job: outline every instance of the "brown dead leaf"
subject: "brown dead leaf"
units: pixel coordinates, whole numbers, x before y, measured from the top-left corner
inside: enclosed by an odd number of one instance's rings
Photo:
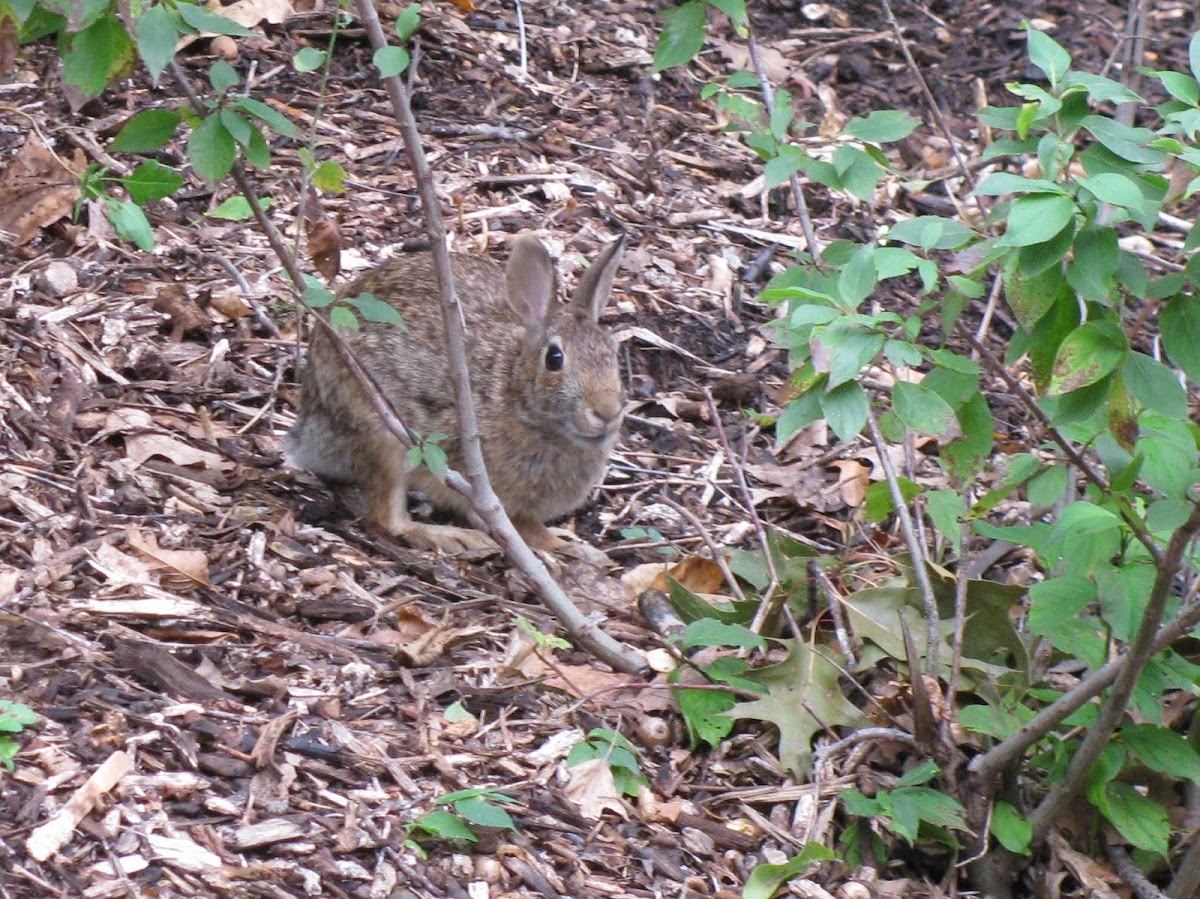
[[[124,553],[109,544],[100,544],[92,554],[91,563],[105,578],[109,585],[117,588],[130,585],[141,585],[155,583],[148,566],[138,559]]]
[[[648,788],[642,787],[637,797],[637,808],[643,820],[649,823],[675,824],[686,807],[687,803],[682,799],[675,799],[667,801],[661,799]]]
[[[605,810],[610,810],[628,820],[628,810],[616,788],[611,769],[606,759],[597,758],[574,765],[569,768],[570,778],[564,789],[564,796],[577,805],[580,815],[588,820],[599,820]]]
[[[187,331],[208,330],[211,325],[209,318],[189,296],[182,284],[165,284],[158,288],[152,307],[156,311],[167,315],[172,327],[171,340],[176,343],[180,342]]]
[[[215,292],[211,299],[211,307],[227,318],[235,320],[246,316],[251,310],[250,304],[238,287],[231,287]]]
[[[0,232],[7,232],[15,245],[23,245],[33,239],[39,231],[69,214],[80,195],[76,175],[84,170],[86,163],[82,152],[76,148],[72,157],[65,160],[51,152],[36,132],[29,132],[25,142],[0,178]]]
[[[659,575],[651,586],[665,592],[669,592],[668,576],[693,593],[700,594],[718,594],[724,585],[724,576],[720,568],[714,561],[698,556],[689,556]]]
[[[144,534],[133,526],[126,529],[126,539],[129,546],[150,561],[149,570],[156,572],[160,575],[163,586],[176,592],[184,592],[197,585],[210,586],[208,559],[204,552],[197,550],[177,550],[160,548],[153,533]]]
[[[314,265],[327,282],[331,282],[341,270],[341,241],[340,230],[335,220],[327,217],[319,220],[311,220],[307,222],[308,249]],[[306,219],[310,218],[306,210]]]
[[[861,506],[865,499],[865,493],[870,481],[871,468],[856,460],[849,459],[832,461],[829,467],[836,469],[839,473],[837,487],[842,499],[848,507],[857,508]]]
[[[163,434],[146,433],[129,435],[125,439],[126,452],[129,458],[138,465],[143,465],[150,457],[161,456],[182,467],[199,466],[205,469],[223,472],[235,468],[234,464],[225,460],[217,453],[197,448],[175,438]]]

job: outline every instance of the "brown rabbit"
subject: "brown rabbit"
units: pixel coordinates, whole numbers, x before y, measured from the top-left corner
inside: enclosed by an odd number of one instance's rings
[[[499,500],[528,541],[544,549],[562,544],[543,524],[579,507],[601,475],[618,434],[624,407],[615,340],[597,321],[609,298],[624,246],[624,235],[608,246],[585,273],[568,305],[555,302],[555,266],[541,241],[528,235],[516,240],[505,271],[483,256],[451,255],[452,268],[464,318],[469,372],[486,466]],[[458,552],[495,546],[480,530],[413,522],[406,507],[409,487],[423,491],[435,506],[479,525],[465,498],[441,484],[426,468],[409,466],[406,448],[379,421],[362,390],[338,360],[325,333],[317,329],[311,341],[296,423],[285,438],[290,463],[312,471],[335,486],[357,485],[365,496],[370,518],[391,533],[416,544]],[[457,408],[446,357],[444,329],[431,253],[401,255],[363,274],[343,292],[348,296],[369,293],[393,306],[404,319],[404,326],[366,322],[347,340],[407,425],[423,437],[438,433],[448,435],[440,444],[452,467],[462,471],[463,460]]]

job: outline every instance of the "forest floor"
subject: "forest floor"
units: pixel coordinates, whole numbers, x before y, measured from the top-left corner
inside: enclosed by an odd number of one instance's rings
[[[0,244],[0,696],[28,704],[41,718],[24,735],[14,774],[0,772],[0,896],[525,896],[614,897],[739,896],[752,866],[792,856],[808,834],[832,843],[837,830],[836,792],[865,772],[841,771],[816,791],[781,770],[771,729],[744,723],[715,748],[692,747],[665,684],[616,675],[579,650],[537,650],[517,616],[552,634],[558,625],[504,560],[444,558],[398,545],[341,514],[317,482],[282,466],[281,439],[294,418],[300,329],[278,262],[254,226],[204,216],[229,195],[193,178],[182,197],[150,208],[158,245],[147,254],[117,240],[94,209],[49,225],[21,244]],[[632,398],[625,432],[597,497],[566,526],[612,559],[607,570],[565,560],[554,563],[568,593],[620,640],[646,652],[662,646],[635,602],[658,568],[714,545],[757,547],[751,502],[762,520],[829,556],[869,561],[898,546],[895,534],[862,521],[861,502],[874,451],[813,428],[781,449],[747,411],[775,413],[786,396],[786,359],[764,327],[774,314],[754,296],[804,240],[782,193],[761,194],[758,163],[699,96],[705,78],[748,67],[744,41],[723,31],[694,65],[652,77],[649,64],[660,24],[650,4],[605,0],[525,4],[529,71],[521,77],[513,4],[484,0],[473,12],[429,1],[416,65],[417,113],[457,251],[506,255],[499,235],[538,230],[553,246],[568,284],[622,222],[632,237],[606,320],[619,336]],[[1005,82],[1030,77],[1020,21],[1038,18],[1089,72],[1111,64],[1126,11],[1103,0],[975,2],[896,3],[896,14],[950,129],[965,146],[980,144],[971,114],[983,102],[1012,105]],[[779,0],[751,5],[769,74],[811,123],[896,107],[932,119],[877,2],[805,5]],[[343,164],[348,190],[321,198],[341,232],[343,272],[369,265],[386,248],[425,238],[411,175],[363,33],[353,25],[340,34],[318,134],[318,156]],[[133,76],[77,109],[62,86],[52,46],[30,45],[0,83],[0,172],[31,142],[50,142],[60,156],[122,167],[101,149],[134,111],[178,102],[178,85]],[[921,192],[898,180],[886,204],[849,206],[810,184],[805,193],[821,241],[868,232],[880,222],[949,208],[948,193],[962,194],[941,135],[927,124],[897,148],[893,163]],[[322,4],[238,42],[237,71],[255,73],[251,93],[306,128],[317,106],[318,77],[292,69],[297,50],[327,45],[331,13]],[[571,745],[596,727],[624,733],[638,746],[650,788],[639,802],[594,795],[563,764]],[[405,845],[406,826],[453,790],[502,789],[515,829],[481,828],[478,845],[426,841],[427,858]],[[870,888],[881,899],[948,895],[957,885],[948,860],[899,845]],[[274,169],[254,176],[276,222],[295,235],[298,145],[277,140]],[[77,790],[97,806],[44,862],[34,859],[27,840]],[[1185,67],[1190,18],[1184,3],[1154,5],[1157,62]],[[867,875],[832,862],[809,879],[847,898]],[[197,85],[214,58],[205,40],[180,53]],[[1058,896],[1090,895],[1077,870],[1057,872]],[[877,300],[907,310],[919,303],[916,285]],[[997,428],[1005,429],[1005,396],[995,393]],[[0,181],[0,203],[13,200],[13,180]],[[161,158],[183,165],[178,145]]]

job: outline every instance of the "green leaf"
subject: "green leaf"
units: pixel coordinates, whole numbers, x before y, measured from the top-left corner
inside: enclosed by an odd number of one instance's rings
[[[178,2],[176,7],[183,20],[199,32],[237,36],[254,36],[254,32],[222,15],[207,8],[186,2]]]
[[[787,770],[799,774],[806,769],[811,753],[811,739],[814,734],[827,727],[858,726],[864,722],[862,714],[845,696],[839,681],[840,671],[819,649],[796,640],[783,640],[790,653],[784,662],[752,672],[753,679],[768,689],[768,695],[760,700],[738,703],[729,713],[732,718],[750,718],[768,721],[778,728],[780,736],[778,753],[780,761]]]
[[[317,165],[312,173],[312,182],[315,187],[324,192],[331,193],[343,193],[345,189],[344,184],[346,173],[343,167],[337,162],[330,160],[324,160]]]
[[[479,839],[462,820],[459,816],[448,811],[436,810],[421,816],[414,825],[434,836],[445,839],[458,839],[476,843]]]
[[[1128,341],[1118,324],[1109,320],[1087,321],[1066,336],[1058,350],[1052,371],[1048,392],[1051,396],[1059,396],[1095,384],[1124,363],[1129,351]]]
[[[271,160],[271,153],[261,130],[253,123],[249,123],[249,137],[247,142],[242,145],[243,157],[247,163],[261,170],[269,168]]]
[[[404,327],[404,321],[395,306],[377,298],[371,294],[367,293],[354,297],[347,297],[346,302],[358,309],[363,318],[368,321],[389,324]]]
[[[925,435],[945,438],[956,434],[958,430],[958,421],[954,411],[944,399],[932,390],[919,384],[897,381],[893,389],[893,409],[902,422],[909,428]]]
[[[407,42],[419,27],[421,7],[420,3],[413,3],[403,9],[396,18],[395,28],[398,39],[401,43]]]
[[[664,11],[661,15],[665,22],[654,53],[653,72],[659,72],[688,62],[700,51],[705,37],[707,20],[703,4],[692,0],[672,10]]]
[[[107,195],[104,199],[106,214],[118,236],[138,246],[141,250],[146,251],[153,249],[154,244],[153,231],[143,211],[136,203],[118,200]]]
[[[1164,152],[1145,146],[1157,136],[1148,128],[1137,128],[1124,125],[1104,116],[1088,115],[1081,119],[1080,124],[1089,131],[1104,148],[1124,160],[1143,165],[1162,165],[1169,157]]]
[[[675,698],[688,729],[693,746],[704,744],[715,747],[730,734],[735,722],[727,713],[735,707],[736,700],[732,694],[723,690],[682,689],[675,693]]]
[[[1034,584],[1029,588],[1030,606],[1028,625],[1031,633],[1048,638],[1053,644],[1055,635],[1067,621],[1071,620],[1097,599],[1096,584],[1087,578],[1071,575],[1063,575]]]
[[[1060,267],[1051,267],[1035,276],[1028,276],[1020,270],[1016,260],[1011,257],[1005,263],[1002,274],[1007,302],[1022,328],[1029,331],[1053,308],[1060,297],[1066,299],[1069,292]]]
[[[706,0],[710,5],[720,10],[726,14],[734,25],[744,27],[748,22],[745,0]]]
[[[411,60],[409,53],[403,48],[389,45],[378,49],[374,54],[372,59],[373,63],[379,71],[381,78],[389,78],[400,74],[407,68]]]
[[[1185,372],[1194,383],[1200,383],[1200,297],[1181,295],[1175,297],[1160,314],[1159,328],[1168,357]]]
[[[181,120],[180,113],[163,109],[152,109],[138,113],[126,123],[107,148],[111,152],[153,152],[164,146],[173,136]]]
[[[996,246],[1008,246],[1021,247],[1045,242],[1059,234],[1074,218],[1075,206],[1071,199],[1057,194],[1030,194],[1015,201],[1009,211],[1005,234],[996,241]]]
[[[208,75],[211,84],[218,95],[222,95],[232,88],[238,85],[241,79],[235,68],[223,60],[217,60],[210,68]]]
[[[884,481],[878,481],[868,486],[862,508],[864,519],[869,522],[876,523],[884,520],[895,511],[895,507],[888,483]],[[906,478],[898,478],[901,495],[906,503],[912,502],[921,492],[920,486]]]
[[[230,197],[205,214],[209,217],[232,221],[244,221],[252,217],[253,213],[250,204],[243,196],[236,195]],[[260,201],[266,206],[265,201]]]
[[[429,442],[422,445],[422,454],[425,464],[432,473],[437,474],[443,474],[449,470],[449,464],[447,456],[444,450],[435,443]]]
[[[1050,180],[1029,178],[1006,172],[997,172],[989,175],[971,192],[977,195],[988,196],[998,196],[1008,194],[1048,193],[1068,196],[1063,187]]]
[[[1166,89],[1172,96],[1189,105],[1193,106],[1200,105],[1200,85],[1195,78],[1176,72],[1157,72],[1153,75],[1160,79]]]
[[[1050,36],[1036,29],[1029,22],[1024,22],[1021,27],[1028,32],[1028,51],[1032,63],[1044,72],[1051,85],[1057,85],[1072,64],[1070,54]]]
[[[1106,783],[1104,790],[1106,808],[1101,809],[1105,816],[1125,839],[1137,848],[1165,856],[1169,848],[1170,826],[1163,806],[1141,794],[1132,785],[1119,781]]]
[[[237,143],[245,146],[249,144],[251,139],[251,128],[250,123],[246,118],[230,108],[221,108],[216,114],[219,118],[221,123]]]
[[[958,249],[970,242],[977,236],[973,230],[954,219],[937,216],[920,216],[899,222],[892,226],[887,236],[889,240],[901,242],[917,246],[925,250],[944,249]]]
[[[359,328],[359,323],[353,312],[343,306],[336,306],[330,312],[330,324],[340,333],[355,333]]]
[[[835,859],[834,854],[818,842],[810,842],[805,844],[800,854],[781,864],[759,864],[751,871],[743,889],[743,899],[771,899],[782,884],[805,872],[815,863]]]
[[[1032,836],[1032,825],[1008,802],[1000,800],[995,803],[992,814],[989,829],[991,833],[1004,848],[1021,855],[1029,855]]]
[[[909,136],[921,122],[907,113],[895,110],[875,110],[864,118],[851,118],[843,130],[843,134],[864,141],[876,143],[887,143],[901,140]]]
[[[823,415],[837,436],[844,442],[849,442],[860,433],[867,420],[868,402],[864,389],[855,381],[848,381],[819,396],[819,400]]]
[[[1167,728],[1151,724],[1134,724],[1121,728],[1121,737],[1127,747],[1151,769],[1173,777],[1189,779],[1200,785],[1200,755],[1185,737]]]
[[[1130,177],[1116,172],[1103,172],[1089,178],[1079,178],[1078,183],[1102,201],[1131,209],[1139,209],[1143,204],[1144,200],[1142,192]]]
[[[60,34],[60,51],[64,79],[88,97],[98,96],[112,79],[132,61],[134,51],[132,43],[119,18],[115,15],[100,17],[84,30],[72,35]]]
[[[260,120],[281,136],[295,138],[299,133],[295,124],[289,119],[265,103],[249,97],[239,97],[234,103],[235,107]]]
[[[897,780],[896,787],[910,787],[924,784],[936,777],[940,769],[934,761],[927,759],[919,765],[912,769]]]
[[[229,172],[232,167],[235,156],[235,143],[233,137],[222,123],[217,115],[210,115],[199,123],[193,130],[187,143],[188,157],[196,174],[200,177],[213,182],[222,180]]]
[[[1132,396],[1145,407],[1172,418],[1183,420],[1188,417],[1188,397],[1176,374],[1168,367],[1150,357],[1140,353],[1131,352],[1121,372],[1126,387]]]
[[[454,804],[455,811],[470,823],[488,827],[509,829],[515,831],[515,826],[509,814],[502,808],[480,797],[474,797],[459,801]]]
[[[1196,32],[1192,37],[1189,43],[1189,49],[1188,54],[1190,71],[1195,79],[1200,80],[1200,32]]]
[[[151,160],[140,164],[128,177],[119,179],[136,203],[143,204],[169,196],[183,186],[183,178],[175,171],[155,161]]]
[[[687,625],[680,642],[682,648],[689,649],[701,646],[709,647],[726,646],[762,650],[766,649],[766,641],[759,635],[740,625],[723,623],[712,618],[703,618]]]
[[[297,72],[306,73],[320,69],[326,64],[327,52],[311,47],[304,47],[296,53],[293,59],[293,65]]]
[[[168,8],[163,5],[153,5],[137,21],[135,32],[138,53],[150,74],[155,79],[169,64],[174,56],[176,44],[180,33]]]

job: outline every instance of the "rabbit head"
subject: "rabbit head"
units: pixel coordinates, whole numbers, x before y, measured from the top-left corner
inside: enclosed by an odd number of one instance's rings
[[[538,239],[526,236],[515,242],[505,274],[508,303],[526,329],[521,350],[512,370],[509,399],[514,415],[537,429],[559,435],[584,449],[610,448],[619,430],[624,402],[615,338],[599,324],[599,318],[608,301],[625,242],[624,235],[608,246],[586,271],[567,305],[555,303],[555,267],[547,251]]]

